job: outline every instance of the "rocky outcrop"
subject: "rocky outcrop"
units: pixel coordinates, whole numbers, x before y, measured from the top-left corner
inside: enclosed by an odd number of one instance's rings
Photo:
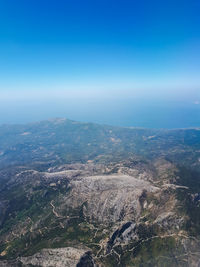
[[[70,182],[69,187],[71,188],[70,193],[64,200],[60,207],[60,211],[68,207],[72,207],[77,208],[84,204],[84,216],[88,218],[91,221],[98,221],[99,223],[108,224],[132,220],[137,220],[138,216],[140,215],[141,207],[139,199],[144,190],[148,192],[155,192],[160,190],[159,188],[152,185],[147,181],[141,180],[131,176],[120,174],[113,175],[108,175],[94,176],[84,177]]]
[[[83,249],[71,247],[65,247],[67,248],[51,249],[44,249],[40,251],[42,252],[37,253],[32,256],[26,257],[22,257],[18,260],[25,266],[29,266],[52,267],[66,267],[87,266],[85,265],[80,265],[81,260],[82,261],[84,262],[85,261],[80,259],[84,259],[85,255],[86,255],[87,249]],[[88,267],[90,266],[92,267],[92,265],[88,265]]]
[[[129,161],[125,161],[103,165],[91,163],[83,164],[65,164],[53,167],[49,167],[45,170],[37,170],[19,167],[13,171],[10,179],[4,185],[5,192],[0,203],[1,213],[10,224],[9,232],[4,224],[4,230],[0,236],[1,256],[0,266],[7,267],[35,266],[46,267],[65,267],[69,266],[88,267],[100,266],[104,267],[111,266],[137,266],[136,262],[143,263],[141,255],[149,258],[145,260],[155,266],[163,266],[166,260],[176,265],[177,261],[180,265],[185,262],[193,266],[198,263],[199,249],[198,238],[194,239],[186,229],[188,217],[184,206],[184,202],[179,200],[180,195],[189,196],[188,200],[197,210],[199,201],[199,193],[189,194],[189,187],[176,183],[176,174],[177,168],[166,160],[143,161],[134,159]],[[40,251],[39,247],[47,247]],[[4,260],[13,258],[14,254],[15,260]]]

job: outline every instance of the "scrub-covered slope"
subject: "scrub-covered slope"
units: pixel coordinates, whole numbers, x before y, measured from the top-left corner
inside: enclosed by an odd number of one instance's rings
[[[59,119],[23,126],[1,126],[1,133],[0,208],[0,266],[7,266],[144,266],[198,266],[200,257],[200,174],[199,145],[200,133],[199,129],[179,130],[153,130],[120,128],[80,123]]]

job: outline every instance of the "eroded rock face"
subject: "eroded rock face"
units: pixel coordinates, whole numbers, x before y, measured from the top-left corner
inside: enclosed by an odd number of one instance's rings
[[[34,266],[49,267],[76,267],[80,260],[87,251],[86,249],[80,249],[69,247],[65,247],[67,248],[51,249],[44,249],[40,252],[32,256],[26,257],[22,257],[18,260],[25,266],[29,266],[30,265]]]
[[[173,261],[176,267],[176,258],[171,259],[171,252],[177,257],[180,264],[187,262],[189,266],[197,266],[200,248],[199,242],[187,233],[184,226],[188,217],[178,210],[181,203],[177,196],[179,192],[187,196],[189,187],[176,184],[176,168],[165,160],[161,160],[154,162],[130,162],[110,163],[104,166],[91,163],[87,164],[68,164],[49,168],[44,171],[20,168],[13,172],[12,177],[5,185],[7,192],[13,196],[14,202],[6,200],[6,196],[0,201],[1,214],[5,214],[11,225],[9,231],[0,234],[1,254],[0,266],[7,267],[31,266],[52,267],[64,267],[69,266],[88,267],[99,266],[103,267],[119,265],[128,267],[144,261],[141,257],[144,253],[153,266],[163,266],[165,258],[169,263]],[[191,195],[191,203],[198,207],[198,193]],[[45,249],[38,251],[37,247],[59,247],[56,249]],[[162,257],[153,258],[156,252]],[[149,246],[151,248],[152,256],[148,251]],[[19,212],[21,217],[16,217]],[[33,255],[27,257],[21,255]],[[10,206],[14,210],[9,210]],[[126,261],[128,256],[130,261]]]
[[[123,220],[127,221],[132,220],[136,220],[140,214],[141,208],[139,199],[143,191],[151,192],[155,192],[160,190],[159,188],[152,185],[147,181],[137,179],[131,176],[120,174],[116,174],[114,175],[105,175],[84,177],[78,180],[74,180],[70,182],[71,191],[68,197],[64,201],[64,205],[77,208],[76,207],[80,206],[85,202],[84,209],[84,215],[91,220],[109,224],[119,221],[123,222]],[[63,205],[61,209],[64,209]]]

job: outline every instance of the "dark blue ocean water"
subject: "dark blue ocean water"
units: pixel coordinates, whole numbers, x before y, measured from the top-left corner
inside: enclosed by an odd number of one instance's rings
[[[178,101],[152,100],[150,101],[146,100],[118,99],[113,100],[111,99],[100,100],[84,99],[80,100],[72,99],[74,100],[52,101],[39,101],[19,102],[1,103],[0,108],[0,124],[7,123],[25,123],[59,117],[65,117],[74,120],[86,122],[93,122],[121,126],[143,127],[152,128],[175,128],[200,127],[200,104],[189,101],[182,102]]]

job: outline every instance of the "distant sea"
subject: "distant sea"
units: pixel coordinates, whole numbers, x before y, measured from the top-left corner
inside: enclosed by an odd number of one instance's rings
[[[44,102],[44,101],[0,103],[0,124],[9,123],[25,123],[43,120],[51,118],[62,117],[84,122],[93,122],[119,126],[134,127],[157,128],[177,128],[200,127],[200,102],[194,102],[166,101],[162,100],[158,101],[138,100],[119,100],[106,99],[103,101],[84,99],[86,100],[80,100],[66,101],[66,100],[54,102],[55,101]]]

